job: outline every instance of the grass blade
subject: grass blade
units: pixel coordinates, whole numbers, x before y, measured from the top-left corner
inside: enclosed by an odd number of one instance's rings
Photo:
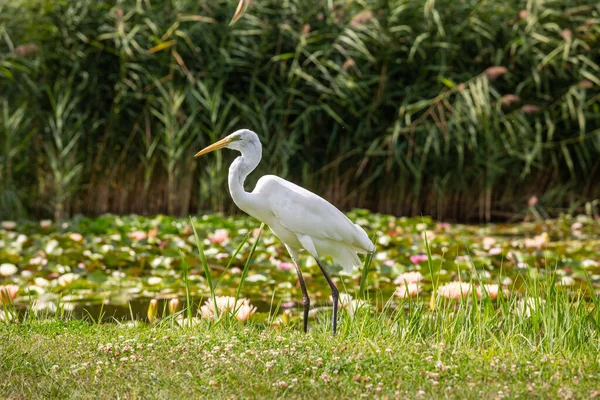
[[[190,221],[194,234],[196,244],[200,258],[201,262],[209,288],[211,297],[215,308],[215,317],[219,318],[214,285],[213,287],[212,279],[209,266],[208,266],[201,241],[199,237],[193,220],[190,215]]]
[[[375,250],[367,255],[363,268],[363,272],[362,272],[359,291],[359,295],[364,298],[364,293],[368,276],[369,269],[373,259],[376,249]],[[373,234],[372,238],[372,242],[375,243],[376,235],[377,234]]]
[[[239,297],[241,291],[242,285],[248,273],[250,265],[252,259],[257,245],[263,232],[265,224],[263,222],[259,229],[258,236],[257,234],[256,238],[255,242],[254,242],[247,260],[246,261],[239,284],[236,292],[235,299],[235,303],[237,306],[237,301]]]
[[[189,265],[186,260],[184,253],[180,249],[180,254],[182,262],[183,274],[185,290],[186,300],[186,313],[187,317],[191,327],[192,315],[192,306],[190,290],[189,279]]]

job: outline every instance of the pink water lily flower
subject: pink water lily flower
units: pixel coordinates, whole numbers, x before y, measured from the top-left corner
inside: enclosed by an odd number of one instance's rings
[[[151,299],[148,308],[147,313],[147,317],[150,324],[151,324],[156,320],[158,313],[158,300],[156,299]]]
[[[179,304],[180,302],[178,298],[174,298],[169,301],[169,305],[168,306],[170,314],[175,314],[177,311],[179,307]]]
[[[83,236],[79,233],[71,233],[70,232],[69,237],[72,241],[78,242],[82,242],[83,240]]]
[[[488,249],[495,245],[496,244],[496,240],[494,238],[490,237],[484,237],[482,240],[482,244],[484,249]]]
[[[414,264],[418,264],[421,262],[426,261],[428,260],[428,256],[425,254],[419,254],[417,255],[413,255],[409,257],[411,262]]]
[[[19,291],[19,286],[15,285],[6,285],[4,286],[0,286],[0,304],[4,304],[6,305],[11,304],[14,299],[17,295]]]
[[[249,299],[238,299],[236,303],[235,297],[229,296],[215,296],[216,308],[212,298],[208,299],[202,307],[198,311],[203,318],[215,319],[218,315],[215,315],[215,307],[219,317],[226,313],[232,313],[239,321],[247,321],[251,315],[255,313],[257,309],[251,305]]]
[[[15,229],[17,225],[18,224],[14,221],[2,221],[0,225],[4,230],[10,231]]]
[[[446,284],[439,287],[437,291],[440,296],[451,299],[460,299],[464,297],[468,297],[471,293],[472,289],[472,285],[468,283],[458,282],[451,282]]]
[[[40,223],[40,227],[43,229],[49,229],[52,225],[52,221],[50,220],[41,220]]]
[[[129,233],[128,237],[129,236],[132,239],[138,241],[144,240],[147,238],[147,234],[143,231],[136,231]]]
[[[436,226],[436,232],[446,231],[450,230],[451,226],[449,223],[438,223]]]
[[[418,271],[413,271],[409,272],[406,272],[399,275],[394,281],[394,283],[398,285],[403,284],[409,284],[421,282],[424,278],[424,276]]]
[[[497,284],[485,284],[477,288],[477,293],[478,297],[489,296],[490,299],[496,299],[498,295],[499,291],[499,285]]]
[[[29,260],[29,264],[32,265],[46,265],[48,261],[45,257],[45,254],[42,255],[33,257]]]
[[[213,244],[217,244],[224,245],[229,239],[228,231],[225,229],[218,229],[212,234],[208,234],[208,238]]]
[[[421,288],[419,284],[417,283],[404,283],[397,287],[395,294],[396,296],[402,298],[414,297],[415,296],[420,292]]]
[[[353,296],[346,293],[339,293],[339,306],[344,309],[348,311],[350,315],[354,315],[358,310],[363,308],[368,309],[369,306],[368,303],[363,300],[357,299],[353,299]],[[331,301],[333,299],[330,297]]]
[[[523,243],[524,243],[525,247],[530,248],[536,248],[539,250],[546,244],[550,241],[550,239],[548,233],[544,232],[539,235],[537,235],[532,239],[528,238],[524,239]]]
[[[280,262],[277,266],[276,268],[280,270],[289,271],[293,269],[294,267],[295,266],[291,263],[287,262]]]
[[[488,254],[491,255],[497,255],[502,254],[502,248],[495,247],[490,249],[489,248]]]
[[[203,306],[198,310],[203,318],[215,319],[215,309],[220,316],[223,312],[233,310],[235,303],[235,298],[230,296],[216,296],[214,303],[212,298],[209,298]]]
[[[252,306],[248,303],[242,303],[238,308],[236,314],[236,318],[237,320],[245,322],[246,321],[256,312],[257,308],[254,306]]]

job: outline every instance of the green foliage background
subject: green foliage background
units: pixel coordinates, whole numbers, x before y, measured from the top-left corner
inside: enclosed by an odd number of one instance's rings
[[[238,2],[209,0],[13,0],[0,3],[0,219],[30,216],[62,218],[74,213],[120,212],[186,214],[200,210],[233,211],[226,187],[227,165],[234,155],[223,152],[194,161],[193,156],[199,149],[241,126],[258,131],[265,147],[263,162],[251,180],[267,172],[278,174],[318,192],[342,208],[359,207],[396,214],[428,214],[443,219],[484,220],[509,217],[525,209],[528,197],[538,195],[545,212],[573,211],[600,197],[600,3],[593,0],[464,0],[342,0],[254,0],[245,15],[234,27],[227,26]]]

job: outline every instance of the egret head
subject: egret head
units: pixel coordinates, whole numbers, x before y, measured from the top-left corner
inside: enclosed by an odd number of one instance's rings
[[[245,129],[240,129],[217,142],[205,148],[197,153],[194,157],[198,157],[207,153],[223,148],[227,148],[238,151],[251,150],[249,149],[260,151],[261,145],[257,134],[251,130]]]

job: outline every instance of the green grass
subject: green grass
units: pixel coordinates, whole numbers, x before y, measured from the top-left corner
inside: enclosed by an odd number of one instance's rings
[[[389,398],[424,396],[428,398],[551,398],[571,396],[581,398],[598,396],[600,387],[600,312],[596,296],[586,302],[532,281],[523,299],[534,306],[519,313],[520,299],[502,297],[495,301],[466,299],[453,302],[439,298],[434,312],[425,304],[404,303],[394,310],[386,308],[379,312],[362,308],[354,317],[342,311],[338,336],[331,336],[329,311],[321,312],[309,324],[314,328],[306,335],[302,333],[299,321],[271,325],[253,320],[246,324],[225,318],[215,325],[202,320],[197,325],[180,327],[168,318],[155,325],[110,323],[96,324],[70,318],[39,319],[28,313],[17,323],[0,323],[0,369],[5,373],[0,388],[1,398],[212,398],[276,397],[307,398],[312,396],[354,398],[359,396]]]

